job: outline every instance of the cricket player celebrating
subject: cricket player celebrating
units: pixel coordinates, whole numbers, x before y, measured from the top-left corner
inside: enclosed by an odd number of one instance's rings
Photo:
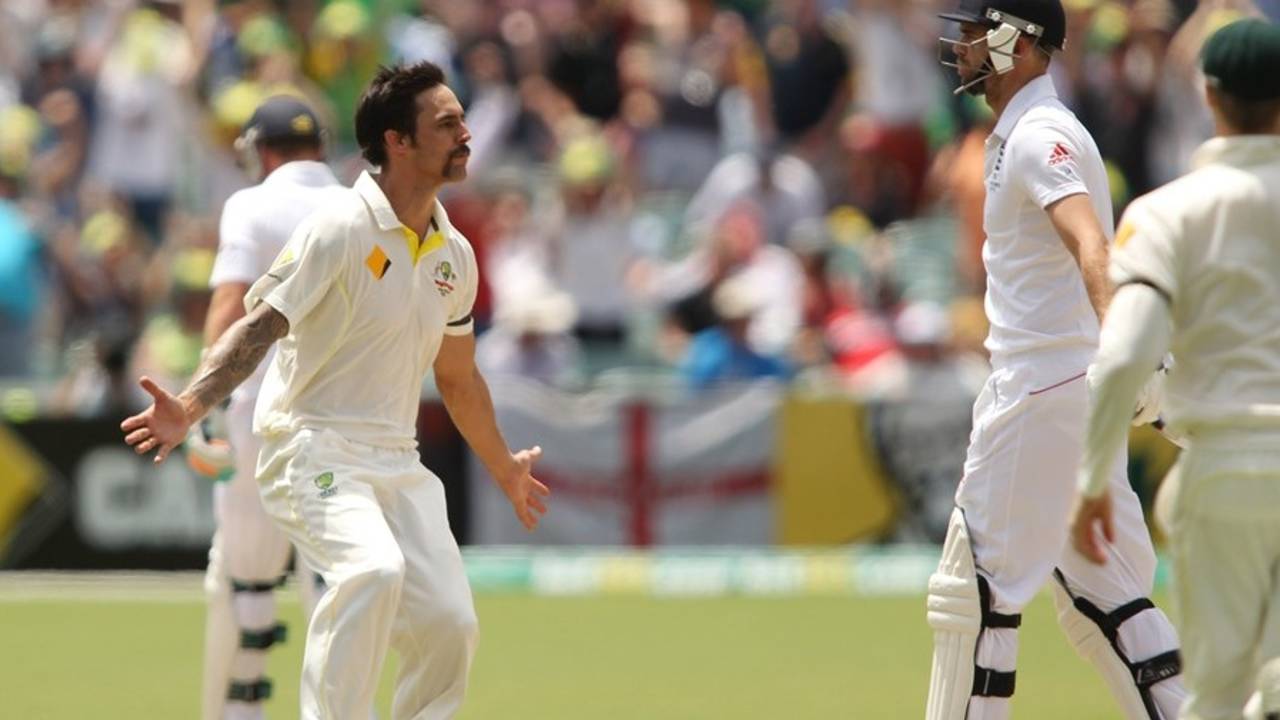
[[[1128,719],[1173,718],[1182,699],[1176,634],[1166,617],[1148,600],[1157,564],[1138,498],[1128,486],[1123,458],[1118,456],[1104,469],[1116,510],[1116,531],[1107,566],[1095,566],[1067,545],[1068,518],[1090,399],[1086,374],[1097,347],[1100,321],[1112,293],[1105,269],[1113,215],[1104,167],[1093,139],[1057,97],[1047,71],[1053,53],[1064,46],[1065,14],[1059,0],[962,0],[957,11],[941,16],[960,22],[961,40],[942,40],[953,51],[963,90],[984,94],[998,120],[986,144],[983,260],[988,274],[985,308],[992,328],[986,342],[994,369],[975,404],[968,454],[939,568],[930,579],[927,618],[936,636],[926,717],[931,720],[985,720],[1008,718],[1013,691],[1021,610],[1051,577],[1063,631],[1079,653],[1096,666]]]
[[[487,386],[475,366],[472,309],[478,282],[474,253],[465,238],[453,228],[435,195],[444,184],[465,178],[469,136],[461,106],[436,65],[427,62],[381,69],[361,97],[354,119],[364,157],[381,172],[363,174],[343,197],[305,219],[266,275],[251,286],[245,303],[248,313],[222,335],[198,370],[194,381],[176,397],[142,377],[154,404],[122,423],[126,442],[161,462],[191,426],[246,379],[278,339],[281,343],[263,381],[253,425],[263,444],[256,470],[263,506],[328,586],[314,611],[308,631],[301,688],[301,716],[307,720],[369,717],[384,657],[391,646],[401,658],[391,717],[435,720],[452,717],[461,705],[477,638],[475,612],[459,549],[449,529],[441,480],[419,464],[414,429],[422,381],[431,370],[451,418],[510,500],[520,521],[532,531],[545,511],[548,489],[530,473],[540,448],[510,452],[497,426]]]
[[[265,361],[232,393],[224,423],[229,445],[194,431],[185,445],[193,468],[214,478],[214,509],[218,530],[214,536],[205,584],[208,597],[202,711],[204,720],[252,720],[264,718],[263,701],[271,695],[271,684],[265,674],[268,649],[285,633],[276,616],[274,591],[284,577],[292,545],[263,510],[254,474],[260,447],[252,432],[252,414],[266,368]],[[205,347],[212,346],[235,321],[244,316],[244,298],[251,284],[264,275],[301,221],[314,210],[339,200],[346,193],[323,160],[322,128],[311,108],[294,97],[279,95],[262,102],[246,124],[236,147],[262,177],[261,184],[237,192],[225,204],[220,223],[219,248],[210,282],[214,292],[205,326]],[[299,567],[299,577],[307,612],[315,603],[315,587],[308,569]]]
[[[1126,210],[1111,257],[1111,276],[1119,287],[1104,325],[1097,363],[1098,402],[1091,408],[1071,535],[1075,548],[1095,562],[1111,566],[1121,512],[1109,474],[1125,438],[1131,402],[1150,369],[1170,347],[1178,361],[1168,376],[1164,417],[1172,432],[1187,439],[1187,448],[1162,487],[1157,513],[1170,535],[1173,584],[1184,648],[1188,693],[1183,720],[1238,720],[1264,660],[1280,657],[1280,586],[1275,570],[1280,560],[1280,27],[1258,20],[1243,20],[1222,28],[1206,42],[1202,58],[1208,99],[1219,135],[1202,145],[1193,157],[1195,171],[1137,200]],[[1268,718],[1280,717],[1274,666],[1261,696]]]

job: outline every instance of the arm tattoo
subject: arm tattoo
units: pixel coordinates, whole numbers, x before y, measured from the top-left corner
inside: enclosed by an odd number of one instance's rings
[[[183,394],[195,399],[205,411],[220,403],[241,383],[254,372],[274,342],[288,333],[289,321],[279,312],[265,303],[261,303],[243,319],[232,325],[212,347],[196,374],[196,378]]]

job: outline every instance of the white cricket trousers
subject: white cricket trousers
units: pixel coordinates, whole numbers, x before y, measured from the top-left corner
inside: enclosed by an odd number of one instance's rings
[[[305,720],[348,720],[370,718],[375,690],[388,648],[394,648],[400,659],[391,720],[442,720],[453,717],[461,705],[477,640],[477,619],[460,552],[449,527],[442,481],[422,465],[416,450],[379,448],[346,440],[334,431],[305,429],[289,436],[264,440],[258,471],[264,509],[277,521],[312,568],[320,573],[328,587],[316,608],[308,630],[301,687],[301,717]]]
[[[1184,720],[1238,720],[1262,661],[1280,656],[1280,490],[1280,432],[1222,430],[1210,436],[1195,435],[1162,486],[1157,503],[1157,518],[1168,534],[1175,607],[1183,648],[1188,698],[1181,715]]]
[[[964,513],[978,572],[989,580],[993,611],[1004,614],[1019,614],[1058,569],[1064,575],[1068,589],[1108,613],[1134,600],[1148,597],[1153,589],[1156,558],[1139,499],[1129,485],[1124,453],[1117,457],[1110,484],[1114,513],[1115,540],[1105,565],[1095,565],[1076,552],[1068,541],[1069,514],[1074,498],[1090,400],[1087,380],[1080,366],[1050,370],[1042,366],[995,369],[975,403],[973,428],[962,480],[955,501]],[[1144,659],[1178,648],[1177,634],[1163,612],[1151,610],[1138,613],[1119,627],[1120,644],[1132,660]],[[980,636],[975,660],[978,666],[1006,672],[1016,670],[1018,634],[1016,629],[989,628]],[[1009,701],[1005,698],[973,697],[969,707],[968,720],[999,720],[1009,716]],[[1164,718],[1173,718],[1184,694],[1179,683],[1170,680],[1156,684],[1151,692]]]

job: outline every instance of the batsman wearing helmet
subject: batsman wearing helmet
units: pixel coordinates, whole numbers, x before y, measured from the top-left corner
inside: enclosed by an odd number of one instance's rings
[[[254,473],[261,442],[252,434],[252,415],[268,362],[264,362],[232,395],[224,417],[226,439],[209,437],[203,427],[195,429],[185,445],[189,463],[198,471],[215,479],[214,505],[217,524],[205,584],[209,602],[206,625],[205,666],[202,712],[204,720],[256,720],[263,717],[263,701],[271,695],[271,684],[265,675],[267,651],[285,635],[277,620],[273,591],[282,582],[290,555],[291,545],[263,509]],[[264,100],[246,124],[236,147],[262,183],[233,194],[224,205],[219,231],[219,248],[210,282],[214,292],[205,326],[205,347],[211,347],[233,323],[245,315],[244,298],[250,286],[266,273],[300,222],[314,210],[335,200],[342,186],[323,160],[322,128],[316,116],[304,102],[285,94]],[[299,573],[305,603],[313,607],[316,596],[308,570]]]
[[[1119,287],[1104,325],[1098,357],[1098,401],[1090,413],[1086,448],[1079,476],[1080,497],[1071,528],[1074,547],[1106,568],[1113,561],[1105,546],[1116,520],[1115,493],[1106,472],[1124,439],[1126,411],[1146,370],[1170,347],[1179,359],[1169,376],[1165,417],[1172,431],[1187,438],[1186,449],[1160,491],[1156,514],[1169,534],[1174,593],[1184,647],[1188,693],[1183,720],[1238,720],[1257,678],[1259,694],[1251,717],[1280,718],[1280,557],[1280,282],[1280,27],[1257,19],[1227,24],[1207,40],[1202,55],[1207,95],[1218,133],[1195,152],[1191,173],[1132,202],[1121,223],[1111,261],[1111,276]]]
[[[1065,41],[1065,14],[1059,0],[962,0],[958,9],[941,17],[960,22],[960,40],[942,39],[943,63],[958,69],[961,91],[985,95],[997,118],[985,147],[984,264],[988,273],[985,302],[992,373],[976,401],[967,456],[940,565],[930,579],[927,616],[935,638],[927,720],[986,720],[1008,718],[1014,688],[1021,611],[1048,581],[1053,587],[1060,625],[1077,651],[1095,665],[1129,720],[1173,719],[1183,698],[1177,636],[1167,617],[1149,601],[1157,562],[1138,498],[1128,484],[1124,460],[1118,453],[1104,470],[1115,511],[1115,531],[1106,566],[1093,564],[1067,544],[1069,513],[1091,399],[1089,369],[1098,346],[1100,324],[1112,294],[1106,266],[1113,219],[1106,172],[1093,138],[1058,98],[1047,68]],[[1152,415],[1145,401],[1136,415],[1140,421]]]

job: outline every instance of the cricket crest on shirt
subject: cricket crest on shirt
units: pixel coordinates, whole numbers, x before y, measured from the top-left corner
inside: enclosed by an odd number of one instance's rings
[[[455,288],[455,283],[458,278],[452,267],[451,262],[447,260],[443,260],[436,263],[433,272],[433,276],[434,282],[438,291],[442,297],[452,293]]]
[[[315,478],[314,483],[319,490],[319,497],[324,498],[330,497],[337,492],[333,472],[324,472]]]

